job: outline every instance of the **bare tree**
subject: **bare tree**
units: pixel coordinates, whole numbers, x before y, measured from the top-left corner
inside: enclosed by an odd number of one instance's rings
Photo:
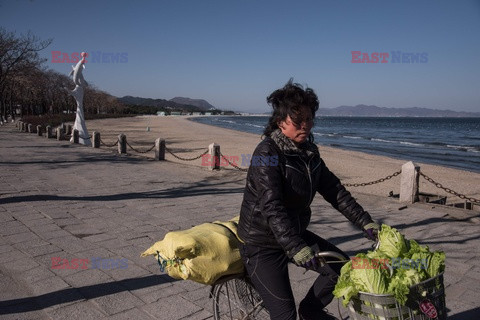
[[[11,99],[16,82],[20,72],[24,75],[30,71],[38,70],[41,64],[47,60],[40,58],[38,52],[51,45],[52,39],[44,40],[43,41],[29,32],[25,35],[18,37],[12,32],[8,32],[4,29],[0,27],[0,121],[6,121],[8,112],[14,118],[14,113],[12,103],[9,104],[10,110],[7,110],[7,103],[6,105],[7,95]],[[7,92],[7,88],[10,88],[10,92]],[[32,95],[34,90],[32,87]]]

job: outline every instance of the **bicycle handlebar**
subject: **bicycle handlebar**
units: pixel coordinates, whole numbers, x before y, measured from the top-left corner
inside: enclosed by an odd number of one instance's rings
[[[315,253],[315,257],[320,258],[325,258],[327,257],[334,258],[340,261],[341,262],[350,260],[348,256],[345,256],[337,252],[333,251],[322,251],[324,252],[319,252]]]

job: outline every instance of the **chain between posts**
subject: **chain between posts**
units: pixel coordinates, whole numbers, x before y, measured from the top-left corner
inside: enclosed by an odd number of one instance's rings
[[[401,170],[399,171],[392,173],[394,174],[389,175],[384,178],[379,179],[374,181],[363,183],[346,184],[342,184],[346,187],[355,187],[366,186],[375,184],[383,182],[399,175],[400,173],[401,175]]]
[[[438,188],[442,189],[448,193],[449,193],[463,199],[470,201],[470,202],[480,204],[480,200],[472,197],[469,197],[463,194],[461,194],[452,190],[449,188],[445,187],[441,184],[437,182],[420,171],[420,175],[425,179],[436,186]]]
[[[166,151],[176,158],[183,161],[193,161],[199,159],[208,153],[209,151],[208,149],[203,153],[196,157],[192,158],[185,158],[175,155],[169,148],[165,148]]]
[[[113,147],[117,145],[118,145],[119,142],[117,138],[117,140],[114,144],[110,145],[109,145],[105,143],[104,143],[102,139],[100,139],[100,143],[105,146],[108,147]]]
[[[228,160],[228,158],[226,158],[220,151],[220,154],[221,158],[222,158],[227,161],[227,163],[236,169],[243,172],[248,172],[248,169],[242,168]]]
[[[155,144],[150,148],[148,150],[142,151],[136,149],[131,146],[128,142],[127,140],[126,142],[127,146],[128,146],[134,151],[138,153],[147,153],[154,149],[155,148]]]

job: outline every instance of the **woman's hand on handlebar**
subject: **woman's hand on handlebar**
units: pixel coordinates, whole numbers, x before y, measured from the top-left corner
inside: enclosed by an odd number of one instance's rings
[[[380,228],[378,224],[372,222],[367,224],[363,227],[365,235],[368,239],[373,241],[376,242],[378,241],[378,236],[379,228]]]
[[[294,263],[298,266],[299,266],[303,267],[307,269],[311,269],[315,270],[319,268],[318,267],[322,265],[319,259],[323,259],[316,256],[314,251],[311,247],[307,246],[303,248],[293,257]]]

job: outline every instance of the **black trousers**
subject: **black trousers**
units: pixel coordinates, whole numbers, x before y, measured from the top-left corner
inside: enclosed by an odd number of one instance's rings
[[[253,284],[263,300],[265,306],[269,312],[271,319],[278,320],[295,320],[297,317],[296,307],[288,273],[288,263],[291,261],[282,249],[273,249],[247,245],[240,245],[240,252],[248,274]],[[305,297],[300,303],[299,312],[308,319],[316,319],[315,315],[331,302],[333,298],[332,290],[333,291],[343,264],[339,263],[328,264],[316,270],[319,275]],[[307,244],[312,247],[318,246],[318,251],[336,251],[346,256],[339,248],[322,238],[307,230],[303,237]]]

